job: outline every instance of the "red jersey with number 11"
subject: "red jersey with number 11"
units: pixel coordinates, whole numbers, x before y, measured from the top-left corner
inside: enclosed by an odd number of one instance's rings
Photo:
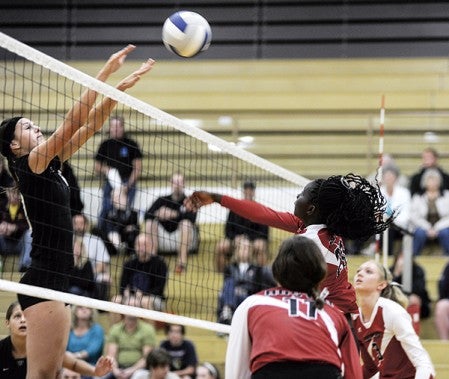
[[[328,364],[341,369],[345,379],[362,379],[362,371],[355,341],[346,318],[336,307],[326,303],[321,311],[316,308],[314,300],[305,294],[292,292],[277,286],[248,297],[237,309],[233,316],[226,358],[226,379],[246,379],[265,365],[276,362],[304,362]]]

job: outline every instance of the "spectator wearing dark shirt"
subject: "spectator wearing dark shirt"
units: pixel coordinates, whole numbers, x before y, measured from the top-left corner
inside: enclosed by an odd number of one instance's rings
[[[109,119],[109,139],[102,142],[95,157],[95,170],[97,174],[100,174],[107,178],[111,176],[112,171],[118,172],[120,185],[127,188],[128,204],[132,207],[136,192],[136,185],[141,173],[142,167],[142,153],[137,143],[125,135],[124,122],[124,118],[120,116],[114,116]],[[103,230],[103,222],[108,212],[112,206],[111,193],[114,183],[109,180],[105,180],[103,187],[103,193],[102,206],[99,217],[98,226],[100,230]]]
[[[73,247],[74,265],[71,273],[69,277],[69,292],[78,295],[89,297],[93,297],[95,290],[95,279],[93,266],[90,260],[85,246],[82,237],[75,237]]]
[[[167,324],[166,331],[167,339],[161,342],[160,347],[165,349],[171,357],[170,371],[176,373],[182,379],[191,379],[195,377],[195,372],[198,361],[194,344],[189,340],[185,339],[185,328],[183,325],[171,324]]]
[[[264,289],[272,287],[276,285],[270,270],[264,266],[259,266],[251,263],[252,250],[253,246],[248,238],[242,237],[237,243],[235,254],[235,262],[225,267],[223,286],[219,296],[219,300],[217,312],[218,316],[218,322],[226,324],[231,324],[232,317],[235,310],[247,297]]]
[[[232,211],[229,211],[225,227],[225,238],[218,242],[216,248],[216,268],[218,272],[223,272],[225,266],[230,263],[230,259],[235,248],[237,242],[239,238],[244,237],[248,238],[251,242],[255,263],[261,266],[267,265],[268,255],[268,226],[253,222],[243,217],[238,215]],[[243,182],[243,191],[244,199],[254,201],[256,186],[254,182],[250,181]]]
[[[163,309],[164,297],[164,293],[167,277],[167,266],[163,258],[152,254],[151,239],[146,234],[142,233],[137,236],[135,243],[135,256],[124,263],[123,269],[120,282],[119,295],[113,296],[112,302],[127,303],[128,299],[134,297],[137,305],[143,308],[159,310]]]
[[[112,194],[112,207],[106,217],[104,225],[106,235],[102,237],[113,246],[115,254],[122,251],[129,255],[134,248],[135,239],[139,233],[140,229],[138,217],[138,212],[130,207],[127,202],[127,190],[123,188],[119,189],[113,189]]]
[[[196,216],[196,212],[190,212],[186,210],[183,204],[186,197],[184,190],[184,178],[182,174],[177,173],[172,176],[171,183],[172,193],[166,196],[159,197],[145,213],[145,228],[146,232],[152,239],[152,244],[155,252],[177,252],[178,258],[175,273],[182,273],[186,269],[188,253],[192,251],[196,248],[198,240],[197,230],[195,226]]]
[[[0,202],[6,200],[6,196],[5,189],[14,186],[14,181],[7,168],[7,166],[5,162],[5,158],[2,156],[0,156]]]
[[[449,341],[449,263],[447,263],[443,270],[438,283],[439,299],[435,306],[435,323],[438,335],[440,339],[445,341]]]
[[[406,294],[408,298],[407,312],[411,315],[415,330],[419,335],[420,331],[420,320],[430,317],[430,305],[431,301],[426,288],[426,278],[424,269],[413,259],[412,262],[412,287],[410,292]],[[402,285],[404,259],[402,250],[400,252],[396,254],[393,264],[390,268],[390,270],[393,276],[392,280]]]
[[[18,255],[23,254],[24,249],[28,247],[25,243],[24,236],[29,227],[18,189],[15,187],[9,187],[5,189],[6,195],[6,199],[1,200],[0,209],[0,256],[13,255]]]

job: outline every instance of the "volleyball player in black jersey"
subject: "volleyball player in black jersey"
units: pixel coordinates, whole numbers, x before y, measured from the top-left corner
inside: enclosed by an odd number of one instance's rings
[[[22,278],[21,283],[62,291],[67,291],[68,274],[73,266],[73,235],[69,199],[69,186],[60,171],[62,162],[68,159],[97,131],[101,128],[115,106],[117,101],[106,98],[96,104],[97,93],[92,90],[86,90],[65,117],[62,123],[46,141],[37,125],[27,118],[20,116],[4,120],[0,127],[0,152],[7,158],[10,170],[16,181],[23,198],[28,219],[32,229],[33,242],[31,255],[33,263]],[[46,300],[19,294],[18,298],[27,320],[27,379],[55,379],[61,367],[70,327],[70,309],[63,302]],[[97,75],[98,80],[104,81],[122,66],[127,55],[136,48],[132,44],[112,55]],[[152,68],[154,61],[149,59],[138,69],[118,83],[116,88],[123,91],[135,85],[141,76]]]

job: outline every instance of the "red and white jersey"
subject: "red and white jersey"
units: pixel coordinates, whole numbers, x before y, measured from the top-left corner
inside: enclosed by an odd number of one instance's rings
[[[310,225],[306,227],[301,219],[288,212],[279,212],[254,201],[237,199],[226,196],[222,196],[221,205],[246,218],[252,221],[301,235],[313,240],[320,249],[327,263],[327,273],[326,277],[321,284],[321,289],[326,287],[329,292],[327,299],[335,305],[344,313],[356,313],[358,310],[356,299],[355,291],[348,279],[348,273],[345,247],[341,238],[329,233],[326,225]]]
[[[363,360],[364,378],[370,378],[378,372],[380,378],[413,379],[432,379],[435,375],[434,367],[428,354],[422,345],[412,325],[411,317],[403,307],[392,300],[380,297],[375,306],[370,319],[363,323],[360,313],[354,317],[354,325],[361,350],[361,355]]]
[[[356,344],[348,323],[344,315],[335,307],[326,303],[321,311],[315,308],[313,299],[302,293],[294,293],[282,288],[278,287],[263,291],[249,297],[239,305],[233,316],[226,357],[225,379],[249,379],[252,373],[269,363],[285,361],[298,362],[321,362],[341,368],[345,379],[362,379],[362,370]]]

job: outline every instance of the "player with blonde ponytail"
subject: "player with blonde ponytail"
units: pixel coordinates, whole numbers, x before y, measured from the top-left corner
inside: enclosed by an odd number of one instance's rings
[[[357,295],[357,299],[359,306],[359,314],[354,317],[354,327],[359,343],[363,363],[364,377],[369,379],[374,375],[379,374],[378,378],[399,378],[432,379],[435,375],[434,367],[428,354],[424,349],[413,327],[411,318],[405,308],[408,302],[407,298],[398,284],[392,281],[392,276],[389,270],[373,259],[362,264],[357,270],[354,280],[354,285]]]

